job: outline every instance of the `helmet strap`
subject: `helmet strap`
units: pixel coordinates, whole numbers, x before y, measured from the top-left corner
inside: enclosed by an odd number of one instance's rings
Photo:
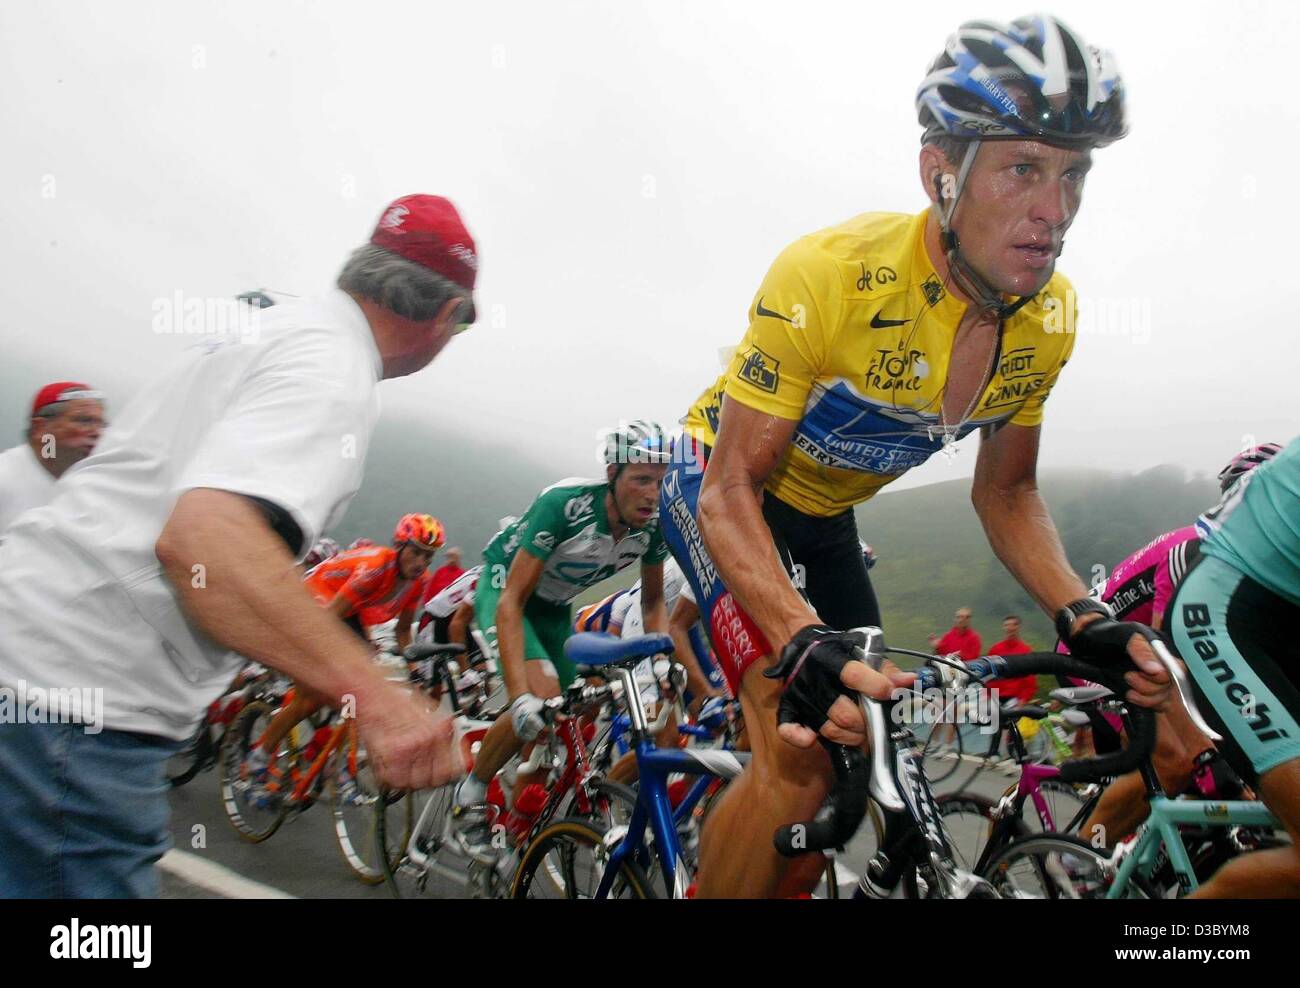
[[[617,465],[614,478],[608,482],[608,489],[610,501],[612,502],[613,510],[618,522],[622,527],[630,530],[632,526],[623,516],[621,512],[615,491],[615,487],[618,477],[621,473],[623,465]]]

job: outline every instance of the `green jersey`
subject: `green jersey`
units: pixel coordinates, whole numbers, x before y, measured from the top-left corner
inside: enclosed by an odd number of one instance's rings
[[[585,590],[635,562],[652,565],[664,562],[668,552],[656,517],[644,529],[631,529],[616,542],[610,530],[605,504],[607,481],[569,478],[544,489],[520,518],[497,534],[484,549],[485,577],[502,585],[516,553],[522,549],[546,563],[533,596],[554,604],[567,604]]]
[[[1228,492],[1217,507],[1199,518],[1197,526],[1204,538],[1202,552],[1220,560],[1292,603],[1300,604],[1300,441],[1294,440],[1270,460],[1242,477]]]

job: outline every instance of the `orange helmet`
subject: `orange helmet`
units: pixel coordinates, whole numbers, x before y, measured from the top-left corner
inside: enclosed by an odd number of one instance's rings
[[[426,514],[406,514],[398,523],[393,536],[394,544],[412,543],[425,550],[436,550],[445,543],[445,533],[442,525],[436,518]]]

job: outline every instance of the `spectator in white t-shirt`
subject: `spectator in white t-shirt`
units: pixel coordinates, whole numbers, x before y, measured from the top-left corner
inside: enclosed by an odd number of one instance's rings
[[[56,382],[40,389],[33,400],[24,443],[0,453],[0,541],[8,525],[25,510],[47,503],[53,495],[55,483],[67,469],[90,454],[105,426],[103,396],[86,385],[75,382]]]
[[[19,717],[0,717],[0,896],[41,897],[142,896],[156,893],[155,863],[170,843],[163,767],[247,658],[275,667],[335,704],[352,697],[358,728],[378,777],[395,787],[425,788],[445,783],[456,775],[448,721],[439,720],[427,699],[385,679],[368,645],[312,599],[294,565],[339,520],[361,484],[366,451],[379,412],[378,382],[424,368],[474,315],[475,247],[454,207],[443,198],[419,195],[400,198],[386,209],[368,244],[354,252],[328,295],[258,310],[251,333],[203,339],[126,406],[93,454],[60,482],[51,503],[23,514],[0,547],[0,715],[16,695]]]

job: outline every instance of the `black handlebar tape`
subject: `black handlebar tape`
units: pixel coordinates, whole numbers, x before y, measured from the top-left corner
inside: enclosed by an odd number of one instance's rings
[[[1154,711],[1129,704],[1130,734],[1127,747],[1119,751],[1086,759],[1065,761],[1060,767],[1060,778],[1066,782],[1091,782],[1122,775],[1134,770],[1149,757],[1154,746],[1156,726]],[[1129,688],[1123,677],[1123,670],[1116,668],[1101,668],[1060,653],[1029,653],[1005,656],[1006,678],[1036,674],[1056,674],[1080,678],[1108,687],[1117,698],[1124,698]]]
[[[861,749],[842,745],[819,738],[830,756],[835,775],[835,781],[825,803],[813,820],[779,827],[774,836],[774,847],[785,858],[842,846],[853,837],[867,812],[871,762]]]

